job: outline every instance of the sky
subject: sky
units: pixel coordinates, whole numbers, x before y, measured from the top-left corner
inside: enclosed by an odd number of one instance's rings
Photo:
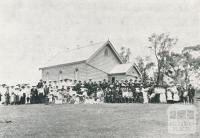
[[[148,37],[153,33],[168,33],[173,37],[178,37],[178,44],[172,49],[175,51],[180,51],[183,47],[200,44],[200,0],[134,0],[52,0],[6,0],[0,2],[0,83],[14,84],[23,83],[36,83],[41,77],[41,72],[38,68],[43,66],[51,57],[68,48],[70,49],[74,48],[78,45],[82,46],[87,45],[92,41],[95,42],[110,40],[118,51],[122,45],[123,46],[131,48],[132,55],[132,59],[138,56],[152,55],[151,51],[147,48],[150,44],[148,41]]]

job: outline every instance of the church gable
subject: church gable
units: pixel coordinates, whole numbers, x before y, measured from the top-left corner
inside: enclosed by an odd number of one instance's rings
[[[141,77],[139,72],[138,71],[135,66],[132,66],[127,72],[126,74],[132,76],[141,78],[139,77]]]
[[[90,64],[90,65],[103,71],[108,73],[109,72],[110,72],[115,65],[121,64],[121,62],[119,58],[116,54],[114,50],[113,51],[113,47],[111,47],[109,43],[107,44],[98,51],[94,55],[90,60],[89,58],[88,64]]]

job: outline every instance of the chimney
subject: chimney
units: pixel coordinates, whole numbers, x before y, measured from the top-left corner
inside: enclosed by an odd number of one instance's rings
[[[93,41],[90,41],[90,44],[93,44]]]

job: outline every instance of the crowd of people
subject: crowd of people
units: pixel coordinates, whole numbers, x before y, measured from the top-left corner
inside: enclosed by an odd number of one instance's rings
[[[171,84],[167,87],[156,86],[152,81],[144,86],[141,81],[137,79],[133,81],[132,79],[128,80],[123,80],[112,82],[106,80],[98,81],[94,81],[90,79],[89,81],[81,81],[66,79],[58,81],[53,81],[49,80],[48,82],[41,80],[39,82],[36,86],[31,86],[28,84],[19,84],[15,86],[8,86],[5,84],[0,85],[0,104],[10,105],[17,104],[34,104],[45,103],[47,104],[51,103],[60,104],[66,103],[73,104],[78,104],[82,103],[86,104],[101,103],[171,103],[176,103],[180,102],[185,103],[194,103],[195,90],[191,85],[186,89],[180,85],[176,84]]]

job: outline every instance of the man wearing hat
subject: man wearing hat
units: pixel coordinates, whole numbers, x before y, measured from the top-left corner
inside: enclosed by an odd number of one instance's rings
[[[64,83],[64,88],[67,89],[68,83],[68,79],[64,79],[63,85]]]
[[[192,86],[191,83],[188,88],[188,93],[189,99],[189,103],[194,103],[195,90]]]
[[[15,95],[15,99],[14,102],[15,100],[14,104],[19,104],[19,99],[20,87],[17,85],[16,85],[14,93]]]
[[[37,103],[38,101],[38,92],[36,88],[36,86],[32,86],[31,93],[30,103],[33,104]]]
[[[25,103],[26,99],[25,101],[26,97],[26,93],[25,86],[22,86],[22,89],[20,93],[20,104],[25,104]]]
[[[107,84],[106,79],[104,79],[102,83],[102,90],[105,91],[105,90],[108,86],[108,82]]]
[[[30,104],[31,91],[30,86],[31,85],[27,85],[25,89],[26,95],[26,103],[25,101],[26,104]]]
[[[43,82],[41,78],[38,84],[37,83],[37,88],[43,88]]]
[[[93,84],[92,79],[89,79],[88,86],[87,84],[88,88],[88,96],[90,96],[93,92]]]
[[[75,89],[75,91],[79,94],[83,94],[81,92],[81,88],[82,82],[80,81],[79,80],[77,84],[76,82]]]

